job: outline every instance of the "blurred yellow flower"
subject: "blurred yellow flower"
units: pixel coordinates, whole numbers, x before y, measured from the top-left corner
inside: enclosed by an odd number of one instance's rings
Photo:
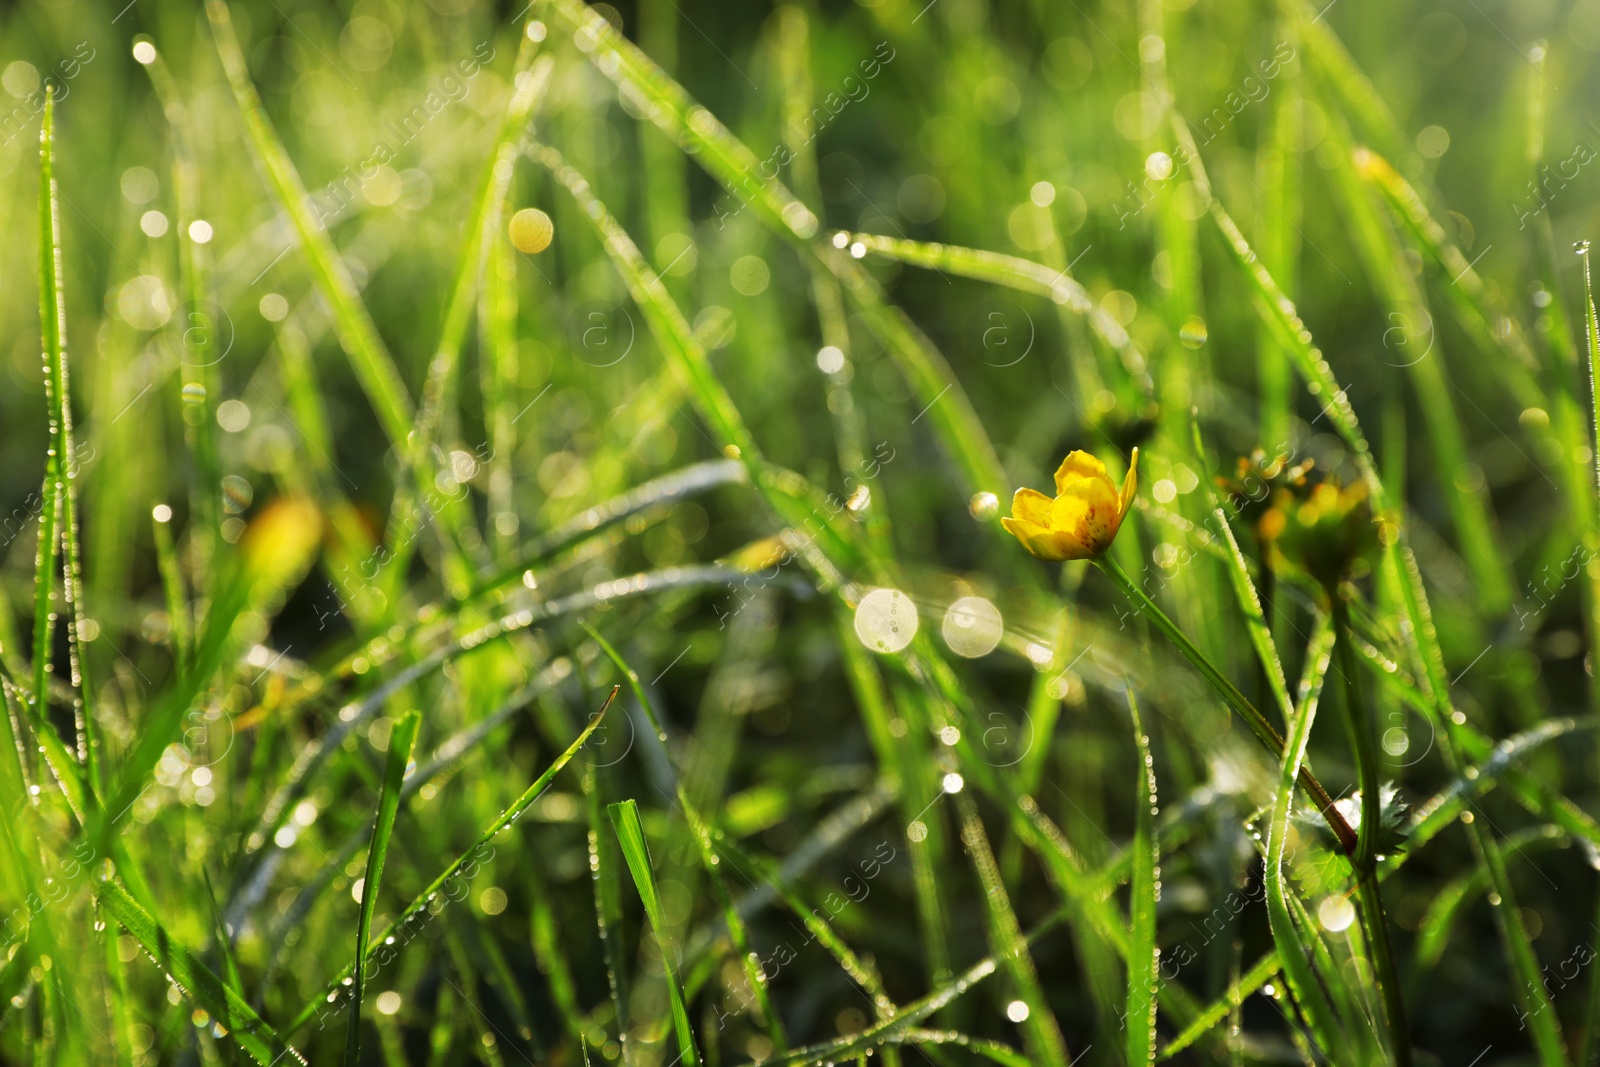
[[[1056,495],[1054,499],[1030,488],[1019,489],[1013,498],[1013,516],[1001,520],[1004,528],[1014,535],[1033,556],[1052,561],[1087,559],[1101,554],[1115,538],[1136,491],[1138,449],[1134,447],[1128,471],[1119,493],[1101,461],[1084,451],[1073,451],[1067,456],[1055,474]]]
[[[257,589],[281,588],[298,581],[310,564],[322,538],[323,522],[320,512],[308,498],[287,497],[272,501],[248,527],[241,541],[247,578]]]
[[[1301,492],[1282,487],[1274,491],[1270,507],[1261,517],[1258,528],[1263,541],[1269,546],[1274,564],[1289,563],[1317,580],[1324,588],[1333,591],[1343,579],[1360,575],[1359,565],[1379,549],[1384,527],[1372,511],[1367,484],[1359,481],[1347,487],[1332,478]]]
[[[726,558],[726,563],[733,568],[746,573],[757,573],[784,562],[789,556],[789,549],[782,536],[773,536],[753,542],[742,547]]]

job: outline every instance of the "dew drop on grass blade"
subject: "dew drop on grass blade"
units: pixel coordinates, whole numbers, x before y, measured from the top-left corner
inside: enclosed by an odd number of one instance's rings
[[[368,954],[372,919],[376,910],[387,853],[394,830],[405,777],[420,724],[420,711],[412,710],[401,717],[391,730],[378,807],[362,883],[352,987],[350,998],[346,1046],[346,1063],[352,1067],[360,1063],[360,1021],[367,969],[363,964]]]

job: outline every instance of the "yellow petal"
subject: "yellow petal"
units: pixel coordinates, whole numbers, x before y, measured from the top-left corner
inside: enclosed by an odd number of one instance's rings
[[[1041,526],[1049,527],[1050,521],[1052,499],[1044,494],[1030,488],[1020,488],[1014,494],[1012,514],[1015,518]]]
[[[1058,496],[1065,492],[1068,487],[1083,479],[1106,479],[1107,475],[1105,465],[1090,453],[1076,449],[1067,455],[1055,474],[1055,483]]]
[[[1099,554],[1100,548],[1087,543],[1075,535],[1063,532],[1054,532],[1053,537],[1055,547],[1060,559],[1071,561],[1089,559]]]
[[[1120,505],[1120,514],[1125,515],[1129,509],[1137,489],[1137,466],[1139,454],[1138,447],[1133,448],[1129,468],[1122,485]]]
[[[1031,522],[1006,517],[1001,520],[1004,528],[1016,537],[1026,550],[1037,557],[1049,561],[1060,561],[1086,558],[1090,554],[1076,539]]]
[[[1087,478],[1075,482],[1054,502],[1051,518],[1051,530],[1071,537],[1083,545],[1088,554],[1098,553],[1111,543],[1121,523],[1120,500],[1111,482],[1104,478]]]

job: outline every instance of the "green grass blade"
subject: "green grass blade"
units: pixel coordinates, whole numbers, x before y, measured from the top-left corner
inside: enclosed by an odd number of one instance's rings
[[[1600,318],[1597,314],[1590,260],[1590,243],[1585,241],[1580,244],[1580,252],[1583,263],[1585,296],[1585,336],[1589,366],[1591,418],[1596,441],[1600,441]],[[1598,493],[1600,493],[1600,452],[1594,455]]]
[[[1516,978],[1512,991],[1533,1021],[1531,1034],[1545,1061],[1563,1065],[1567,1060],[1556,1014],[1541,980],[1537,956],[1516,903],[1517,898],[1488,828],[1476,819],[1467,826],[1475,864],[1483,869],[1503,903],[1494,913],[1504,949]],[[1462,771],[1454,734],[1460,726],[1454,719],[1440,648],[1416,563],[1402,541],[1391,548],[1386,561],[1400,590],[1412,628],[1409,637],[1416,642],[1428,682],[1436,740],[1452,773]]]
[[[280,1065],[291,1060],[303,1064],[307,1062],[276,1031],[259,1017],[242,998],[219,979],[177,941],[116,882],[106,881],[97,886],[98,898],[106,913],[136,939],[147,955],[168,975],[183,994],[208,1013],[213,1023],[226,1031],[227,1035],[258,1063]]]
[[[1458,776],[1427,801],[1416,807],[1407,831],[1408,853],[1413,855],[1416,850],[1458,819],[1480,797],[1510,775],[1516,762],[1543,746],[1579,730],[1591,730],[1600,725],[1593,720],[1549,719],[1533,729],[1509,736],[1496,745],[1491,756]],[[1552,818],[1561,828],[1578,836],[1584,836],[1583,830]],[[1404,857],[1396,856],[1387,860],[1386,869],[1399,864]]]
[[[208,871],[202,870],[209,908],[213,935],[218,953],[222,957],[224,968],[224,978],[229,988],[238,993],[243,994],[243,986],[235,955],[232,948],[232,940],[228,934],[226,925],[223,920],[215,891]]]
[[[1082,285],[1063,270],[1011,255],[946,244],[933,244],[862,233],[840,233],[846,245],[859,244],[867,253],[932,270],[965,277],[1045,297],[1085,319],[1097,335],[1118,354],[1129,374],[1137,379],[1148,378],[1146,357],[1124,327],[1090,297]]]
[[[1312,396],[1322,405],[1330,421],[1366,471],[1371,469],[1370,448],[1361,430],[1352,407],[1320,349],[1314,346],[1310,335],[1293,304],[1261,263],[1240,230],[1215,197],[1209,200],[1211,215],[1251,291],[1259,310],[1283,349],[1291,355]],[[1383,500],[1381,483],[1374,488],[1375,503]],[[1377,482],[1374,471],[1367,480]]]
[[[1329,619],[1321,618],[1307,653],[1307,675],[1281,762],[1270,823],[1265,870],[1268,912],[1272,932],[1291,995],[1324,1053],[1337,1062],[1362,1063],[1344,1037],[1334,1011],[1309,960],[1311,951],[1304,941],[1315,936],[1315,931],[1298,929],[1291,915],[1288,898],[1292,890],[1287,883],[1284,866],[1295,781],[1303,760],[1324,678],[1333,653],[1334,631]]]
[[[39,521],[39,537],[35,573],[34,620],[34,654],[32,691],[22,697],[29,712],[29,725],[47,766],[67,799],[69,806],[81,824],[95,805],[83,776],[83,769],[48,717],[49,680],[52,676],[51,654],[55,625],[53,575],[57,569],[58,555],[54,548],[59,544],[59,483],[52,473],[47,473],[41,492],[43,507]]]
[[[360,1062],[360,1033],[361,1011],[365,988],[365,967],[361,965],[368,955],[372,920],[376,910],[384,866],[395,825],[404,780],[420,724],[420,712],[412,709],[392,727],[376,817],[366,863],[360,904],[346,1042],[346,1063],[352,1067]]]
[[[1223,561],[1248,632],[1272,692],[1277,699],[1280,713],[1286,725],[1293,717],[1294,707],[1284,670],[1254,582],[1227,515],[1218,502],[1197,420],[1191,420],[1191,450],[1200,471],[1212,520],[1210,527],[1220,536]]]
[[[1037,1063],[1066,1065],[1071,1059],[1059,1025],[1044,996],[1033,959],[1011,904],[976,806],[970,795],[963,791],[956,793],[963,843],[983,888],[992,949],[1001,960],[1018,996],[1029,1008],[1028,1016],[1021,1025],[1029,1057]]]
[[[254,855],[253,868],[260,868],[262,851],[269,848],[275,831],[351,732],[372,717],[395,694],[490,642],[528,631],[536,624],[590,609],[601,603],[616,604],[619,598],[663,593],[712,585],[726,587],[743,578],[746,572],[718,566],[667,568],[617,579],[607,597],[591,589],[546,601],[466,630],[378,685],[357,702],[349,718],[341,717],[324,735],[303,747],[283,784],[272,795],[245,841],[245,855]],[[231,916],[239,894],[238,887],[254,881],[255,870],[249,870],[238,882],[227,913]],[[463,619],[447,619],[447,628],[451,629]]]
[[[591,767],[585,775],[585,800],[588,817],[588,857],[594,896],[596,920],[604,958],[609,998],[616,1024],[620,1054],[625,1058],[632,1055],[632,1039],[629,1032],[631,998],[627,951],[623,943],[623,884],[619,871],[621,860],[615,834],[607,831],[602,806],[605,802],[602,789],[609,774],[606,767]]]
[[[28,755],[24,746],[28,728],[19,707],[22,702],[17,694],[16,687],[0,671],[0,801],[7,811],[20,814],[31,803],[30,797],[39,795],[31,790],[31,776],[28,772]],[[18,859],[16,870],[22,870],[22,863]],[[14,842],[9,846],[15,855],[16,847]]]
[[[855,307],[867,326],[888,349],[903,377],[912,386],[946,452],[960,469],[969,491],[987,491],[1005,499],[1013,488],[981,418],[943,355],[902,309],[890,303],[879,284],[844,253],[813,248],[839,280],[848,301]]]
[[[471,1010],[464,1018],[471,1025],[477,1046],[483,1049],[483,1061],[490,1067],[507,1067],[493,1023],[487,1011],[478,969],[468,954],[459,929],[459,922],[452,917],[443,933],[446,953],[457,976],[451,983]]]
[[[1302,73],[1298,64],[1284,67],[1281,87],[1273,94],[1271,119],[1263,132],[1255,156],[1262,224],[1258,245],[1264,262],[1287,294],[1297,292],[1304,200],[1302,185],[1304,174],[1298,140],[1304,135],[1305,98],[1301,90]],[[1271,332],[1262,323],[1257,341],[1257,362],[1259,409],[1258,438],[1270,452],[1292,439],[1290,418],[1293,407],[1293,374],[1286,355]],[[1293,48],[1299,39],[1292,21],[1280,18],[1276,24],[1280,37]]]
[[[671,1005],[674,1030],[677,1037],[682,1062],[691,1067],[696,1067],[699,1059],[679,977],[679,963],[675,947],[667,940],[668,925],[662,907],[636,802],[631,800],[608,805],[607,810],[620,842],[624,859],[629,869],[651,925],[658,939]]]
[[[492,451],[487,466],[487,523],[494,562],[499,566],[509,563],[515,548],[519,522],[516,508],[515,477],[512,460],[516,446],[515,422],[517,414],[516,394],[518,329],[517,254],[509,241],[489,241],[483,290],[480,295],[480,390],[483,398],[486,439]],[[499,212],[489,225],[498,230],[505,220],[504,201]]]
[[[1282,967],[1277,951],[1273,950],[1266,954],[1244,974],[1232,982],[1226,992],[1198,1015],[1192,1023],[1162,1048],[1158,1059],[1162,1062],[1183,1051],[1229,1016],[1244,1000],[1262,987]]]
[[[1083,869],[1083,862],[1059,828],[1047,818],[1033,797],[1016,793],[1014,780],[998,773],[973,746],[972,738],[980,738],[987,723],[977,716],[971,702],[950,669],[926,639],[919,635],[913,645],[925,662],[932,680],[934,696],[959,712],[961,737],[956,744],[962,767],[972,781],[987,793],[1008,814],[1013,829],[1041,860],[1052,883],[1067,902],[1068,912],[1074,920],[1084,922],[1126,960],[1129,952],[1127,928],[1104,895],[1104,879],[1091,880]],[[1179,1027],[1187,1026],[1199,1007],[1179,983],[1165,982],[1158,989],[1162,1006]],[[918,679],[926,686],[928,677]]]
[[[595,195],[588,180],[551,148],[541,147],[533,154],[574,197],[593,226],[614,266],[618,270],[679,381],[727,457],[744,462],[751,481],[777,514],[796,527],[804,527],[809,537],[802,554],[812,566],[847,563],[859,555],[859,536],[823,511],[804,479],[787,477],[767,465],[734,402],[714,370],[706,352],[681,310],[631,238]]]
[[[1398,1067],[1410,1067],[1411,1041],[1387,915],[1375,869],[1382,819],[1382,766],[1378,754],[1376,725],[1361,694],[1361,678],[1353,649],[1348,602],[1330,589],[1336,638],[1335,648],[1344,690],[1343,710],[1361,794],[1360,839],[1352,861],[1367,949],[1383,1004],[1391,1056]]]
[[[1286,750],[1284,739],[1227,677],[1198,648],[1183,630],[1178,627],[1143,589],[1129,578],[1109,553],[1092,561],[1113,581],[1143,615],[1166,635],[1173,644],[1199,671],[1213,689],[1246,724],[1268,752],[1279,757]],[[1354,834],[1322,784],[1302,765],[1298,770],[1302,787],[1314,800],[1324,819],[1347,852],[1353,851],[1356,841]]]
[[[577,548],[588,540],[636,517],[646,519],[658,510],[694,496],[744,480],[745,469],[741,464],[723,459],[696,463],[644,483],[618,496],[586,509],[574,518],[526,543],[510,562],[479,577],[473,589],[473,598],[522,580],[524,573],[541,570],[563,553]]]
[[[1398,515],[1377,472],[1370,449],[1349,402],[1290,301],[1281,291],[1208,186],[1209,210],[1246,281],[1252,286],[1258,308],[1294,357],[1311,393],[1323,404],[1325,413],[1344,439],[1370,489],[1375,511],[1388,516]],[[1484,868],[1505,905],[1495,912],[1505,950],[1516,976],[1515,994],[1533,1020],[1533,1036],[1542,1056],[1555,1064],[1567,1062],[1555,1013],[1539,978],[1539,964],[1515,901],[1515,894],[1487,830],[1476,821],[1468,826],[1475,862]],[[1408,635],[1424,668],[1433,727],[1440,750],[1452,772],[1460,768],[1456,737],[1462,730],[1452,707],[1443,655],[1419,571],[1402,526],[1384,557],[1395,586],[1400,590],[1408,625]],[[1193,171],[1204,182],[1203,168],[1193,152]],[[1174,126],[1187,138],[1187,128],[1177,119]]]
[[[220,540],[219,509],[222,476],[217,448],[215,414],[219,400],[217,374],[214,365],[220,359],[210,342],[222,324],[211,321],[215,302],[205,243],[179,236],[179,286],[188,301],[172,327],[182,352],[180,404],[183,410],[184,441],[195,463],[196,476],[189,492],[191,516],[189,527],[197,586],[208,583]],[[175,200],[177,234],[187,236],[191,223],[200,218],[199,167],[192,150],[191,119],[165,60],[151,41],[140,40],[149,50],[149,62],[142,62],[171,131],[173,164],[172,178]]]
[[[442,742],[425,764],[421,763],[405,782],[401,792],[402,804],[427,785],[460,769],[464,760],[486,742],[497,729],[525,709],[528,703],[545,693],[562,675],[548,668],[532,682],[513,695],[498,710]],[[303,887],[275,926],[269,940],[279,948],[269,959],[268,970],[269,978],[277,972],[278,952],[287,947],[288,935],[297,928],[328,887],[344,870],[365,841],[370,841],[373,826],[369,825],[353,831],[316,877]]]
[[[1556,396],[1552,398],[1538,380],[1539,362],[1516,319],[1497,306],[1483,278],[1477,274],[1468,256],[1449,240],[1445,229],[1428,210],[1419,192],[1385,159],[1372,151],[1358,148],[1350,152],[1350,164],[1365,183],[1375,186],[1410,238],[1449,283],[1440,286],[1455,319],[1482,354],[1495,360],[1496,377],[1521,407],[1554,408],[1549,421],[1530,423],[1529,430],[1541,443],[1541,454],[1555,457],[1557,470],[1568,501],[1583,501],[1587,496],[1586,473],[1572,455],[1574,446],[1583,442],[1582,429],[1572,422],[1574,414],[1568,402],[1551,403],[1572,394],[1571,386],[1558,376]]]
[[[512,76],[514,88],[484,170],[466,227],[466,238],[459,253],[439,340],[427,371],[416,427],[409,439],[408,464],[414,475],[401,483],[391,515],[391,542],[397,546],[389,571],[397,577],[405,573],[418,539],[395,536],[396,525],[414,514],[416,493],[429,485],[428,471],[432,469],[431,450],[442,418],[453,417],[460,355],[474,308],[474,293],[485,264],[485,242],[498,237],[498,224],[513,172],[521,135],[548,86],[554,61],[549,55],[532,62],[539,43],[530,33],[524,33]],[[439,514],[448,537],[445,564],[447,584],[460,590],[471,578],[458,543],[462,533],[472,522],[470,511],[448,495]]]
[[[1126,1052],[1129,1065],[1147,1065],[1155,1062],[1157,992],[1160,982],[1160,952],[1157,942],[1157,909],[1161,891],[1159,870],[1160,852],[1155,827],[1157,793],[1153,759],[1148,736],[1143,731],[1137,701],[1130,686],[1127,696],[1139,765],[1135,805],[1135,831],[1131,846],[1130,917],[1126,1021]]]
[[[572,31],[578,48],[662,129],[687,150],[703,168],[752,209],[767,226],[788,239],[808,243],[818,230],[817,216],[776,178],[756,178],[762,163],[712,113],[692,100],[686,91],[610,25],[602,15],[579,0],[554,0],[553,7]],[[927,409],[934,425],[973,489],[1008,495],[1010,484],[982,425],[948,366],[902,311],[889,305],[878,286],[843,253],[830,254],[813,245],[810,250],[843,282],[847,297],[864,313],[868,324],[886,345]]]
[[[1590,260],[1590,243],[1586,239],[1580,245],[1584,274],[1584,329],[1589,368],[1591,414],[1595,437],[1589,442],[1591,449],[1600,449],[1600,317],[1597,313]],[[1579,1063],[1592,1063],[1600,1053],[1600,972],[1591,975],[1579,1046]],[[1600,580],[1591,575],[1586,588],[1586,607],[1589,611],[1590,648],[1600,650]],[[1590,705],[1600,715],[1600,686],[1590,682]],[[1600,482],[1600,453],[1595,458],[1597,482]],[[1600,902],[1596,903],[1596,915],[1600,918]],[[1600,493],[1595,499],[1600,507]]]
[[[843,668],[883,774],[894,790],[906,825],[918,820],[928,800],[916,786],[917,749],[894,736],[891,724],[894,716],[884,684],[870,653],[856,636],[850,615],[839,609],[837,623]],[[912,842],[910,850],[913,866],[913,883],[923,948],[925,971],[936,978],[949,970],[949,908],[936,874],[926,861],[928,840],[939,838],[938,824],[922,823],[930,831],[921,842]]]
[[[895,1019],[877,1024],[858,1034],[794,1050],[787,1055],[764,1061],[771,1067],[810,1067],[837,1062],[882,1047],[886,1042],[899,1041],[920,1022],[944,1009],[974,986],[994,974],[998,968],[995,958],[991,956],[983,959],[925,997],[904,1007]]]
[[[265,111],[254,86],[225,0],[207,0],[206,9],[225,73],[244,122],[251,150],[270,187],[280,210],[287,216],[317,287],[331,308],[341,342],[391,444],[404,456],[407,438],[413,426],[414,409],[404,384],[361,298],[358,288],[321,220],[317,217],[303,183]]]
[[[1422,919],[1418,922],[1415,955],[1416,970],[1420,972],[1436,967],[1446,948],[1456,921],[1476,896],[1488,888],[1488,880],[1483,870],[1469,871],[1446,884],[1435,892]],[[1526,858],[1535,853],[1567,845],[1571,842],[1552,825],[1527,828],[1508,836],[1500,846],[1503,857],[1509,854]]]
[[[956,1031],[946,1030],[936,1031],[913,1029],[904,1033],[901,1038],[904,1044],[936,1047],[946,1045],[962,1048],[1007,1067],[1030,1067],[1033,1061],[1016,1050],[1000,1042],[973,1037]]]
[[[686,160],[678,145],[662,131],[641,122],[638,126],[639,145],[645,192],[645,212],[658,263],[678,254],[693,238],[693,224],[689,216],[689,189]],[[685,16],[674,0],[645,0],[639,6],[637,36],[643,50],[652,55],[666,73],[678,67],[678,25]],[[694,267],[690,264],[683,273],[692,279]],[[678,240],[677,245],[663,243],[675,236]]]
[[[918,1024],[939,1012],[994,974],[1000,966],[994,956],[982,959],[924,997],[902,1007],[895,1019],[876,1024],[859,1033],[793,1051],[786,1055],[764,1061],[771,1067],[815,1067],[820,1064],[835,1063],[880,1047],[887,1042],[904,1040],[903,1035],[916,1028]],[[1060,924],[1067,914],[1067,908],[1056,911],[1029,931],[1024,939],[1030,945]]]
[[[428,370],[413,443],[413,457],[422,457],[433,439],[442,411],[450,397],[474,305],[474,294],[484,263],[485,243],[499,234],[490,228],[497,225],[513,172],[519,137],[528,123],[536,103],[544,97],[555,62],[547,55],[529,65],[538,43],[525,33],[513,76],[515,86],[483,174],[466,228],[466,238],[459,254],[440,338]]]
[[[1163,182],[1156,196],[1158,209],[1155,221],[1157,254],[1167,265],[1156,302],[1170,332],[1181,335],[1204,321],[1197,217],[1187,210],[1178,182]],[[1154,374],[1155,395],[1160,405],[1156,417],[1169,436],[1180,437],[1182,424],[1199,388],[1212,377],[1212,354],[1203,346],[1190,350],[1188,345],[1164,345]],[[1155,100],[1151,110],[1168,108],[1175,97],[1168,75],[1168,58],[1182,43],[1185,23],[1175,18],[1169,25],[1162,0],[1138,0],[1137,15],[1140,38],[1166,41],[1166,48],[1141,52],[1141,73]],[[1160,150],[1163,137],[1161,123],[1153,123],[1140,148],[1145,154]],[[1174,594],[1195,597],[1198,574],[1191,572],[1178,578]]]
[[[787,1050],[788,1042],[781,1020],[770,999],[768,980],[752,947],[747,927],[733,902],[713,839],[714,829],[692,801],[680,776],[677,787],[678,803],[694,839],[697,855],[710,881],[733,947],[758,1010],[759,1021],[767,1031],[777,1052],[781,1054]],[[586,623],[579,623],[623,674],[657,736],[663,736],[661,719],[640,681],[639,677],[611,644]],[[811,909],[801,909],[798,913],[810,926]],[[860,972],[875,977],[875,973],[858,966]],[[881,987],[871,991],[876,999],[882,992]],[[823,924],[827,937],[832,938],[832,931]],[[832,941],[823,941],[832,951]],[[774,883],[782,890],[781,879]]]
[[[555,776],[577,753],[601,722],[620,689],[617,685],[611,691],[605,702],[573,742],[523,793],[520,797],[503,811],[466,851],[459,856],[402,911],[374,941],[363,964],[369,960],[396,930],[423,909],[444,884],[470,862],[483,862],[474,857],[501,830],[515,823],[532,803],[543,793]],[[340,991],[345,978],[351,977],[356,967],[352,964],[342,969],[326,986],[323,994],[312,999],[301,1009],[287,1029],[291,1033],[295,1032],[316,1014],[323,1003],[328,1003],[327,994]]]
[[[1407,172],[1413,171],[1421,162],[1414,151],[1412,142],[1390,110],[1383,96],[1354,60],[1327,20],[1321,18],[1307,0],[1279,0],[1279,9],[1296,22],[1296,27],[1322,80],[1335,91],[1345,110],[1357,120],[1364,135],[1391,158],[1408,160]]]
[[[814,255],[806,259],[813,301],[817,313],[821,342],[844,353],[845,361],[837,371],[827,374],[827,401],[840,471],[869,470],[866,431],[859,389],[852,389],[852,344],[841,283]],[[822,203],[814,139],[805,133],[815,103],[812,73],[812,28],[806,11],[797,5],[782,7],[777,14],[776,46],[782,76],[784,121],[783,128],[791,158],[790,175],[801,200],[813,207]],[[882,556],[892,556],[885,487],[880,483],[874,486],[863,512],[869,537]]]
[[[596,231],[628,285],[637,306],[644,312],[654,335],[700,414],[730,458],[747,457],[750,463],[760,458],[755,442],[711,365],[703,346],[694,338],[693,331],[654,270],[625,231],[594,194],[589,181],[550,147],[539,147],[535,158],[564,186],[595,225]]]
[[[1470,492],[1461,487],[1455,474],[1467,461],[1465,437],[1444,363],[1443,340],[1437,336],[1423,294],[1410,274],[1404,251],[1358,178],[1340,122],[1330,123],[1332,185],[1371,283],[1384,305],[1385,321],[1393,325],[1383,335],[1386,346],[1395,334],[1391,350],[1411,378],[1438,469],[1451,475],[1439,480],[1461,547],[1482,595],[1484,613],[1495,615],[1510,603],[1512,579],[1504,551],[1494,535],[1486,490],[1482,486]]]
[[[65,337],[59,208],[53,162],[55,95],[47,91],[41,129],[40,188],[38,211],[40,310],[46,393],[51,439],[41,500],[34,586],[34,637],[31,705],[33,730],[50,768],[80,821],[93,804],[92,748],[81,702],[75,699],[75,717],[79,724],[76,755],[69,751],[49,719],[49,692],[57,617],[53,605],[62,544],[71,536],[73,546],[62,584],[68,609],[76,610],[76,552],[75,509],[71,501],[73,475],[71,417]],[[78,663],[74,638],[71,664],[76,686]],[[69,639],[76,629],[76,616],[69,621]]]
[[[221,577],[194,648],[193,669],[178,677],[148,711],[136,741],[123,761],[116,787],[106,806],[113,815],[121,813],[139,794],[166,747],[179,736],[183,716],[191,709],[194,698],[219,670],[239,640],[233,627],[246,610],[263,610],[301,580],[319,546],[322,527],[320,514],[305,500],[279,500],[269,505],[244,533],[230,573]]]
[[[638,48],[620,34],[601,13],[579,0],[553,0],[552,8],[566,22],[580,51],[648,113],[654,122],[683,146],[694,143],[696,160],[755,211],[773,229],[806,240],[817,234],[818,222],[814,214],[778,181],[756,177],[761,167],[756,157],[710,112],[693,101],[684,89]]]
[[[573,1040],[581,1044],[588,1043],[583,1028],[584,1013],[578,999],[578,989],[571,960],[561,938],[554,909],[554,902],[549,884],[526,851],[518,854],[518,866],[534,899],[529,919],[530,941],[536,965],[548,976],[551,995],[565,1028]]]
[[[176,668],[179,673],[187,673],[192,667],[193,652],[189,603],[181,568],[171,532],[171,508],[163,512],[152,512],[152,532],[170,625],[170,636]]]
[[[762,882],[773,886],[778,896],[795,916],[800,919],[813,939],[830,953],[853,982],[861,988],[873,1001],[876,1016],[880,1021],[892,1018],[897,1014],[897,1007],[889,996],[875,965],[857,954],[815,907],[810,906],[782,873],[759,861],[732,842],[723,839],[721,844],[743,865],[760,873]],[[763,975],[759,984],[751,979],[753,985],[762,992],[759,998],[764,1010],[770,1010],[770,999],[765,994],[766,979]],[[730,901],[727,909],[737,918],[737,910]],[[786,1047],[779,1047],[779,1054],[787,1051]]]

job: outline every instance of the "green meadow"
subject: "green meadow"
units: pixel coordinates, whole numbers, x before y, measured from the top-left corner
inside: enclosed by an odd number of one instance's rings
[[[738,1067],[1213,1064],[1592,1065],[1600,1062],[1600,416],[1589,240],[1600,232],[1600,0],[1312,0],[627,0],[29,0],[0,9],[0,838],[0,1062],[21,1064]]]

